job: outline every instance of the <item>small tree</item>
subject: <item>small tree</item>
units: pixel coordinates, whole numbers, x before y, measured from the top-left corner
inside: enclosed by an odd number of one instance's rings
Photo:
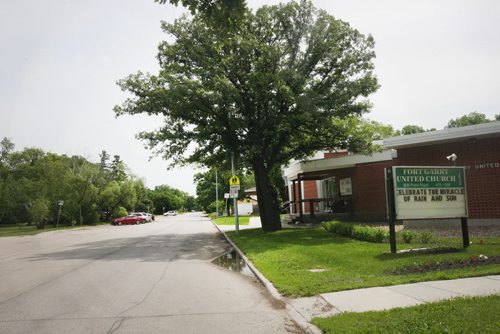
[[[426,131],[423,127],[416,125],[406,125],[402,128],[401,133],[403,135],[409,135],[413,134],[422,133]]]
[[[47,199],[43,198],[37,198],[31,202],[31,205],[27,208],[32,223],[36,225],[38,229],[44,229],[45,227],[49,212],[50,212],[49,207],[49,203]]]

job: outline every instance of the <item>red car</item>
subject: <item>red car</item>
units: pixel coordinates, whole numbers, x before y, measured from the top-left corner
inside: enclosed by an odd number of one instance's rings
[[[144,223],[147,221],[142,217],[141,216],[129,215],[124,217],[113,219],[113,220],[111,224],[114,225],[134,225]]]

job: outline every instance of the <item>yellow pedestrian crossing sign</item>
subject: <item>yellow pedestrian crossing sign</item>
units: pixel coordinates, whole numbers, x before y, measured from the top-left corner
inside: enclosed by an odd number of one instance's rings
[[[239,187],[240,183],[240,179],[237,176],[233,175],[229,180],[229,185],[231,186],[238,185]]]

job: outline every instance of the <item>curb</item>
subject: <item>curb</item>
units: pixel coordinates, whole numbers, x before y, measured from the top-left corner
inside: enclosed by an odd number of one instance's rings
[[[226,234],[225,232],[221,230],[217,224],[210,219],[211,222],[216,228],[224,237],[228,242],[238,253],[259,281],[268,291],[272,296],[275,300],[282,302],[285,306],[286,310],[289,315],[305,333],[310,334],[321,334],[322,332],[320,329],[313,325],[308,322],[305,317],[301,314],[291,305],[286,300],[279,292],[274,286],[253,264],[246,256]]]

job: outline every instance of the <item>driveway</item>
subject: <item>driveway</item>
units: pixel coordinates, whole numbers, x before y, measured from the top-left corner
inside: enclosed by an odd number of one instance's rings
[[[228,248],[227,242],[219,236],[209,220],[199,214],[192,213],[173,217],[158,217],[156,222],[131,226],[104,226],[68,231],[50,232],[32,236],[0,238],[0,333],[291,333],[299,332],[284,310],[283,306],[269,297],[266,290],[253,278],[214,265],[210,261]]]

